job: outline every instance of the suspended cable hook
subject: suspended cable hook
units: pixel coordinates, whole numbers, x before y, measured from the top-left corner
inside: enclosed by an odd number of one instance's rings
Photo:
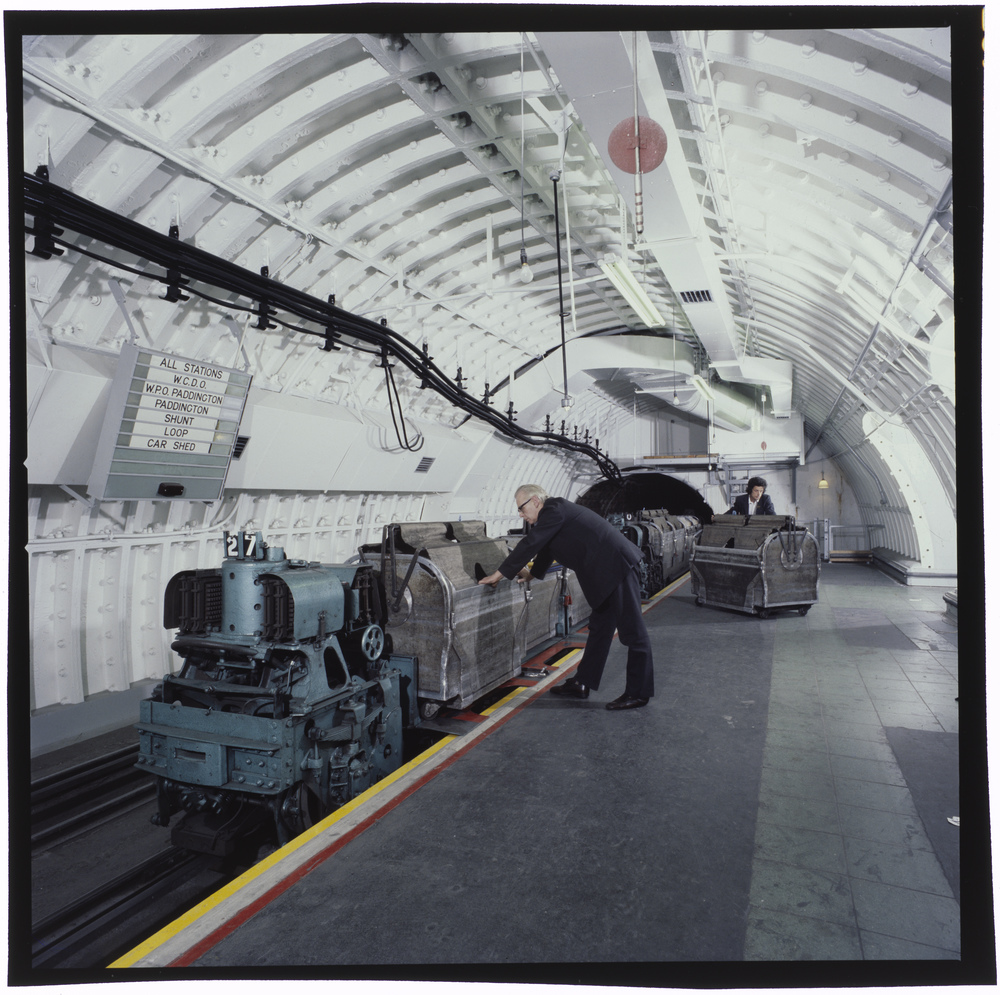
[[[276,311],[270,307],[270,299],[266,296],[262,295],[260,300],[254,302],[253,313],[258,317],[254,327],[260,330],[266,330],[270,328],[276,328],[277,326],[270,322],[270,318],[276,314]],[[269,267],[266,265],[261,268],[260,273],[262,277],[269,278]]]
[[[189,296],[182,293],[180,288],[181,284],[189,282],[182,275],[179,269],[167,267],[167,287],[162,299],[172,302],[189,301]],[[179,241],[179,224],[171,224],[169,228],[169,237]]]
[[[335,343],[341,338],[336,326],[332,321],[325,326],[325,338],[324,343],[321,348],[325,351],[340,351],[341,347]],[[336,294],[329,294],[327,300],[328,304],[335,307],[336,298]]]

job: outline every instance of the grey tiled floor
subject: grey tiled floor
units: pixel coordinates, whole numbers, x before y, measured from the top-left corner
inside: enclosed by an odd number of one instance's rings
[[[745,960],[959,959],[960,955],[960,909],[921,820],[886,734],[887,727],[953,733],[958,730],[958,670],[955,625],[944,617],[943,588],[903,588],[875,575],[870,585],[837,585],[830,570],[824,573],[821,600],[806,617],[806,628],[777,626],[744,955]]]

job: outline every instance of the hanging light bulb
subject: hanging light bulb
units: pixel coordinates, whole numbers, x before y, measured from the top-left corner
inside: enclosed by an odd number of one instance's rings
[[[818,485],[819,489],[828,489],[829,485],[825,477],[825,469],[821,473],[821,479]]]
[[[526,250],[522,246],[520,254],[520,279],[522,283],[527,284],[531,282],[533,278],[533,274],[527,260]]]

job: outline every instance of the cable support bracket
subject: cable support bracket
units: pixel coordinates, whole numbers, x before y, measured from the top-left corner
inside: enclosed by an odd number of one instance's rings
[[[420,387],[421,391],[431,385],[427,378],[428,364],[432,358],[428,354],[428,345],[425,339],[422,349],[421,378]]]
[[[178,268],[167,267],[166,290],[161,299],[175,303],[189,300],[189,296],[181,292],[181,284],[187,284],[188,280],[184,278]],[[173,223],[169,228],[169,237],[179,241],[179,226]]]
[[[48,259],[55,255],[62,255],[64,250],[55,245],[54,238],[63,234],[63,229],[55,227],[49,216],[43,204],[33,214],[34,221],[32,228],[26,228],[27,232],[35,236],[35,242],[32,248],[28,250],[31,254],[43,259]],[[47,166],[41,164],[37,169],[35,175],[46,182],[50,180]]]
[[[254,301],[252,312],[258,317],[254,327],[260,330],[266,330],[278,327],[269,320],[277,313],[270,305],[271,301],[267,295],[261,295],[259,299]],[[269,279],[269,267],[265,265],[261,267],[260,274],[264,279]]]
[[[331,322],[324,326],[324,343],[321,348],[326,352],[335,351],[341,351],[341,347],[335,343],[342,337],[339,332],[335,323]],[[327,303],[332,306],[335,306],[336,298],[334,294],[328,295]]]

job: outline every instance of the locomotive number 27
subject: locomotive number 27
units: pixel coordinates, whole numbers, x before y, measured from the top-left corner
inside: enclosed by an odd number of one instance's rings
[[[227,558],[249,559],[262,558],[263,553],[259,533],[245,532],[225,532],[225,554]]]

